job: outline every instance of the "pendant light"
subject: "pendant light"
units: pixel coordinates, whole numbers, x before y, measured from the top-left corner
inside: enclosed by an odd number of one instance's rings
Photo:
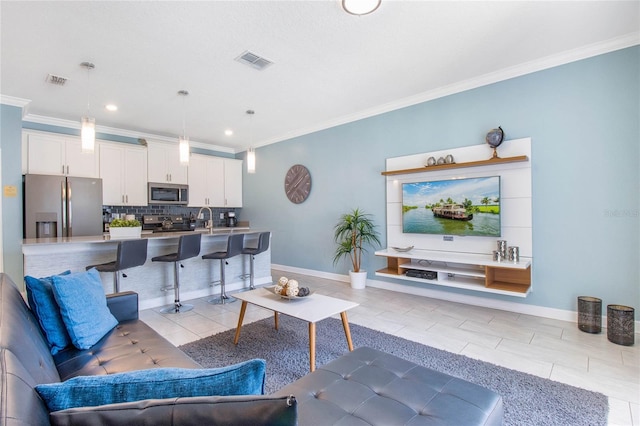
[[[79,65],[87,69],[87,111],[86,116],[82,117],[81,122],[81,144],[82,152],[89,153],[94,152],[95,142],[95,118],[90,117],[89,86],[89,75],[91,70],[95,68],[95,64],[88,62],[83,62]]]
[[[179,158],[182,165],[189,165],[189,154],[190,148],[189,143],[189,139],[186,135],[186,120],[185,99],[189,92],[185,90],[181,90],[177,93],[183,97],[183,135],[179,139]]]
[[[342,6],[345,11],[350,14],[359,16],[368,14],[373,12],[381,5],[381,0],[342,0]]]
[[[245,114],[249,115],[250,122],[250,146],[247,151],[247,173],[254,174],[256,170],[256,165],[255,150],[251,145],[253,145],[253,135],[252,122],[252,118],[256,111],[251,110],[247,110]]]

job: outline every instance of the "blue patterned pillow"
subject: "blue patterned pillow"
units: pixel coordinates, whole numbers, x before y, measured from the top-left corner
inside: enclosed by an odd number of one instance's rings
[[[25,281],[27,297],[29,305],[38,320],[48,342],[51,354],[54,355],[72,343],[60,313],[58,305],[54,298],[52,286],[52,277],[37,278],[30,276],[25,276]],[[59,275],[67,275],[71,271],[65,271]]]
[[[44,384],[36,386],[36,390],[45,402],[50,412],[72,408],[94,406],[151,399],[160,399],[180,397],[248,395],[263,395],[266,366],[266,361],[257,358],[248,361],[220,368],[203,369],[161,368],[97,376],[79,376],[60,383]]]
[[[93,268],[88,271],[69,274],[69,275],[52,277],[53,292],[68,333],[74,346],[80,349],[89,349],[119,323],[107,307],[106,298],[102,285],[99,272]]]

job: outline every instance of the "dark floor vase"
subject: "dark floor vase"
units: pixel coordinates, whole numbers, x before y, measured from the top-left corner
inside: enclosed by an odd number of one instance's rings
[[[608,340],[616,344],[630,346],[634,344],[634,335],[635,331],[634,316],[634,308],[621,305],[607,305],[607,336]]]
[[[580,330],[589,333],[601,333],[602,313],[602,301],[598,298],[587,296],[580,296],[578,299],[578,326]]]

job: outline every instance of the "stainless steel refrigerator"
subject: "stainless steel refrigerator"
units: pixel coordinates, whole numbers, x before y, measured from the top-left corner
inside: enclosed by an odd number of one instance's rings
[[[24,178],[24,238],[86,236],[101,235],[103,231],[102,204],[102,180],[98,178],[85,178],[26,174]]]

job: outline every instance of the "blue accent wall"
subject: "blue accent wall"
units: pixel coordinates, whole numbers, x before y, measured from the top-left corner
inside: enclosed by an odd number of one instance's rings
[[[4,196],[4,190],[0,194],[2,198],[2,246],[4,271],[21,287],[23,272],[22,266],[23,262],[21,247],[22,239],[22,191],[21,158],[22,108],[6,105],[0,105],[0,144],[1,152],[2,184],[3,188],[8,185],[17,187],[17,195],[13,197]]]
[[[348,262],[333,263],[333,227],[340,214],[357,206],[374,215],[384,238],[385,210],[385,178],[381,175],[387,158],[484,143],[484,136],[489,129],[501,124],[509,139],[532,137],[534,281],[532,293],[525,299],[437,287],[431,288],[558,309],[576,310],[576,296],[589,295],[602,298],[604,304],[617,303],[640,306],[640,46],[621,50],[445,97],[256,149],[257,173],[244,175],[242,220],[251,220],[251,226],[273,230],[271,246],[273,263],[326,272],[347,274]],[[21,238],[21,172],[20,168],[21,108],[1,105],[2,184],[18,186],[18,198],[2,198],[4,268],[16,281],[22,275]],[[284,178],[287,170],[294,164],[304,164],[310,171],[313,180],[310,197],[300,205],[290,204],[284,193]],[[376,279],[374,271],[385,266],[385,261],[369,253],[362,262],[371,279]]]
[[[485,132],[499,125],[505,129],[507,140],[532,137],[533,243],[533,292],[525,299],[431,286],[426,287],[552,308],[576,310],[576,296],[589,295],[602,298],[604,304],[621,303],[640,308],[640,65],[640,47],[636,46],[438,99],[256,149],[256,174],[245,174],[243,218],[255,226],[272,230],[272,263],[326,272],[346,274],[349,267],[346,261],[333,266],[333,227],[341,214],[357,206],[374,215],[383,235],[385,235],[385,178],[379,174],[385,167],[386,158],[484,143]],[[312,176],[311,195],[304,203],[297,205],[288,202],[284,192],[284,178],[288,169],[295,164],[305,164]],[[362,264],[372,279],[385,280],[373,274],[387,263],[369,252]],[[487,159],[492,155],[487,146]]]

